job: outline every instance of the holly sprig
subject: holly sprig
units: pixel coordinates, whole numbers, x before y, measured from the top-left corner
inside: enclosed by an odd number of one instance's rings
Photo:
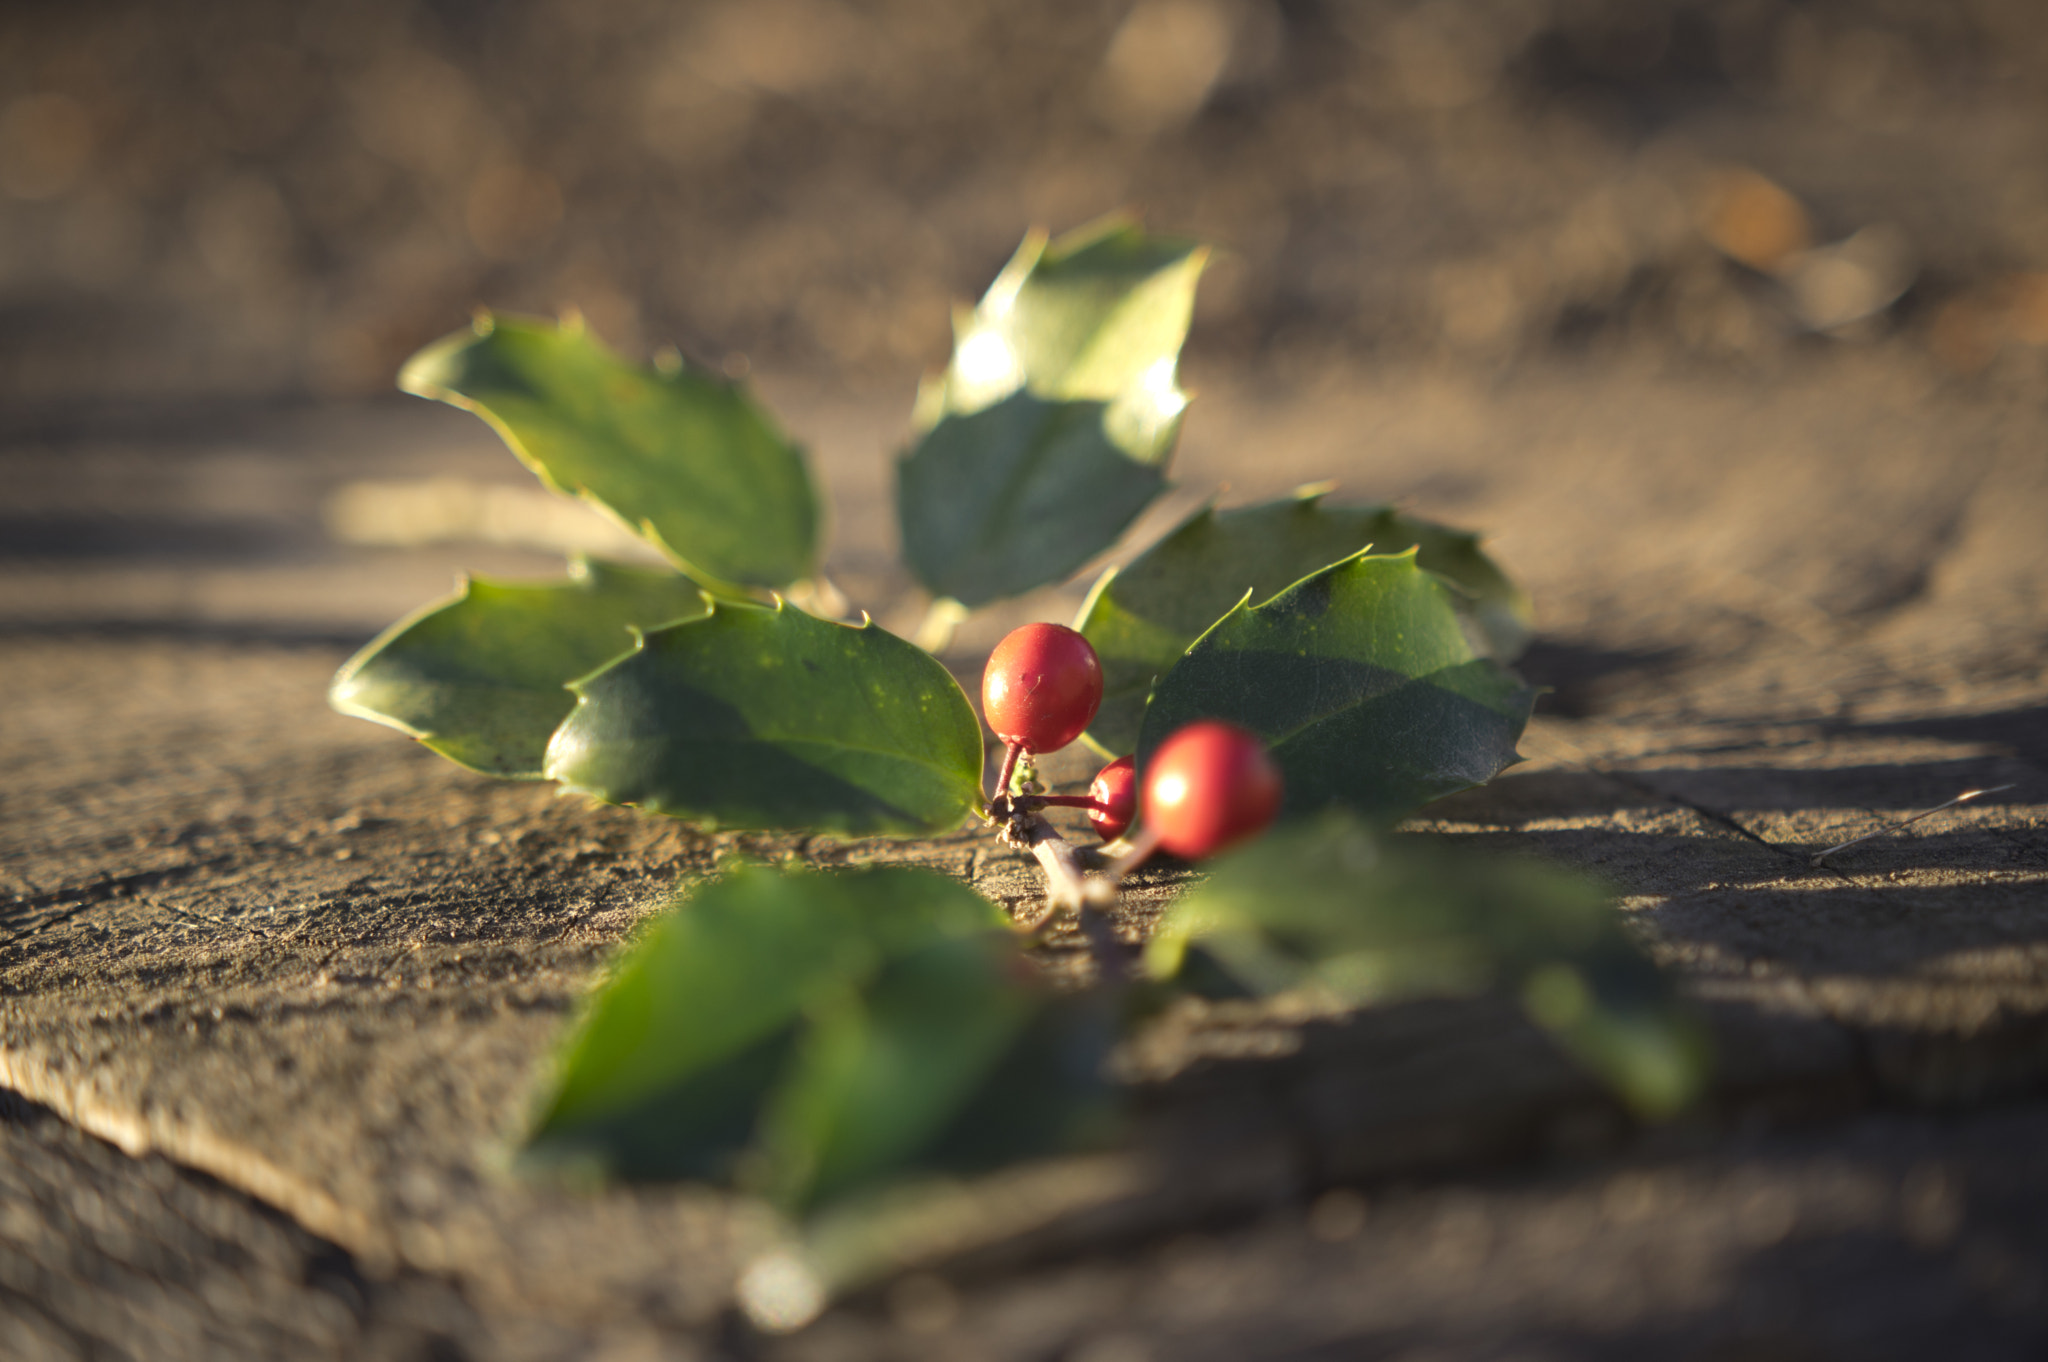
[[[567,1036],[529,1131],[528,1167],[716,1180],[767,1199],[789,1218],[792,1262],[821,1293],[887,1266],[893,1252],[874,1228],[936,1181],[1113,1137],[1115,1108],[1101,1062],[1124,1034],[1175,993],[1315,991],[1345,1007],[1413,991],[1515,990],[1533,1018],[1641,1113],[1662,1116],[1687,1102],[1706,1073],[1697,1029],[1617,928],[1600,888],[1551,869],[1435,855],[1390,830],[1423,802],[1486,782],[1512,763],[1536,694],[1509,666],[1531,634],[1530,603],[1471,535],[1383,506],[1332,505],[1325,486],[1253,506],[1204,509],[1096,581],[1073,627],[1030,625],[999,647],[984,678],[983,710],[1004,756],[990,786],[976,709],[933,652],[971,609],[1067,578],[1108,551],[1162,491],[1188,401],[1176,373],[1207,248],[1114,218],[1054,240],[1034,232],[957,328],[952,362],[919,393],[895,473],[905,561],[933,603],[916,641],[802,607],[824,601],[816,485],[805,457],[743,385],[665,352],[646,368],[617,357],[579,324],[486,314],[408,361],[400,386],[476,412],[550,489],[591,503],[657,550],[667,571],[576,559],[550,584],[471,580],[387,630],[340,669],[329,696],[337,709],[396,728],[473,771],[534,780],[710,828],[889,838],[945,834],[975,819],[1044,867],[1046,907],[1010,920],[955,879],[917,868],[789,869],[734,862],[688,886],[617,963]],[[1109,918],[1122,877],[1155,853],[1215,862],[1140,953],[1119,942]],[[1033,760],[1081,736],[1111,761],[1087,796],[1043,790]],[[1079,989],[1040,968],[1039,934],[1071,911],[1093,947],[1093,984]],[[1085,807],[1105,846],[1074,846],[1044,814],[1058,805]]]

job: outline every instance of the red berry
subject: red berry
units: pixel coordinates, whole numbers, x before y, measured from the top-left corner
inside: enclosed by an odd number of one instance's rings
[[[1137,796],[1135,765],[1133,756],[1124,756],[1108,764],[1098,772],[1090,786],[1089,797],[1103,808],[1090,810],[1088,816],[1092,826],[1105,843],[1122,835],[1132,822],[1136,812]]]
[[[1163,742],[1149,761],[1144,784],[1144,820],[1164,849],[1185,859],[1201,859],[1263,830],[1277,816],[1283,793],[1281,777],[1258,737],[1232,724],[1204,719],[1180,728]]]
[[[1103,681],[1099,661],[1090,643],[1078,632],[1057,624],[1035,623],[1014,630],[1001,641],[989,659],[983,678],[983,712],[992,730],[1003,741],[1040,754],[1055,752],[1075,740],[1093,719],[1102,697]]]

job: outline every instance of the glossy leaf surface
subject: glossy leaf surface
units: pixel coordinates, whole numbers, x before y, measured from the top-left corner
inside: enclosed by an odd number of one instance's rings
[[[1664,1115],[1684,1105],[1703,1086],[1708,1066],[1703,1034],[1651,963],[1629,945],[1601,888],[1587,880],[1539,863],[1458,854],[1376,834],[1347,813],[1335,812],[1283,830],[1214,863],[1213,874],[1183,896],[1147,949],[1148,970],[1159,978],[1179,977],[1200,991],[1269,995],[1298,989],[1319,993],[1347,1006],[1497,988],[1519,992],[1532,1018],[1553,1032],[1560,1044],[1646,1114]]]
[[[1191,318],[1197,284],[1208,257],[1207,248],[1190,239],[1147,235],[1129,218],[1111,217],[1048,241],[1040,232],[1029,234],[974,310],[957,319],[954,353],[943,381],[942,410],[959,413],[978,411],[1022,387],[1048,399],[1112,401],[1137,385],[1168,392]]]
[[[1160,681],[1145,714],[1137,750],[1141,778],[1151,752],[1178,727],[1204,717],[1237,723],[1263,738],[1286,780],[1284,815],[1341,805],[1391,820],[1432,799],[1483,783],[1517,759],[1514,748],[1530,714],[1535,692],[1507,669],[1475,652],[1461,625],[1455,590],[1417,566],[1413,552],[1394,556],[1362,555],[1325,568],[1257,606],[1242,602],[1199,639]]]
[[[527,319],[486,317],[474,329],[446,337],[412,356],[400,375],[402,389],[471,410],[494,426],[519,458],[549,487],[593,502],[710,586],[783,586],[809,576],[816,566],[818,527],[817,499],[803,457],[742,389],[690,367],[651,370],[627,363],[580,328]]]
[[[636,1178],[710,1178],[731,1181],[798,1212],[919,1169],[959,1169],[968,1135],[992,1114],[985,1094],[1045,1045],[1043,1019],[1060,1011],[1058,1001],[1038,985],[996,909],[954,879],[916,868],[874,867],[840,873],[780,872],[740,865],[656,921],[595,998],[563,1050],[556,1087],[534,1127],[529,1157]],[[1064,1095],[1036,1089],[1033,1097],[1078,1111],[1099,1101],[1100,1080],[1091,1070]]]
[[[954,828],[980,801],[981,733],[973,708],[950,675],[931,655],[871,624],[856,628],[823,621],[796,609],[720,602],[706,619],[649,632],[638,650],[573,686],[579,702],[551,742],[544,773],[574,790],[715,828],[804,830],[856,836],[929,834]]]
[[[499,776],[539,779],[550,735],[575,706],[567,684],[634,648],[633,631],[704,616],[706,600],[696,583],[670,572],[636,570],[580,559],[571,561],[567,580],[551,583],[510,583],[468,578],[452,599],[428,607],[393,626],[344,665],[330,687],[330,701],[339,711],[395,727],[468,768]]]
[[[1407,516],[1386,506],[1334,507],[1324,505],[1320,489],[1277,501],[1221,512],[1205,507],[1125,567],[1103,575],[1075,623],[1095,647],[1105,672],[1105,698],[1088,735],[1091,744],[1110,757],[1135,751],[1147,696],[1190,645],[1246,595],[1259,604],[1308,575],[1371,546],[1376,554],[1394,554],[1415,546],[1419,566],[1449,579],[1467,594],[1458,603],[1477,624],[1491,656],[1507,662],[1527,644],[1532,616],[1526,597],[1479,548],[1477,536]]]
[[[1148,236],[1128,222],[1112,220],[1047,243],[1039,235],[1028,238],[976,308],[957,323],[955,352],[945,377],[920,396],[916,445],[897,465],[897,506],[906,560],[928,591],[973,607],[1062,579],[1108,547],[1161,489],[1186,402],[1175,373],[1206,251],[1193,241]]]
[[[945,416],[897,467],[897,504],[906,562],[929,592],[974,607],[1066,578],[1108,547],[1167,484],[1162,467],[1178,428],[1178,415],[1161,423],[1151,442],[1129,451],[1113,441],[1106,423],[1111,409],[1096,401],[1056,402],[1019,391],[978,413]]]

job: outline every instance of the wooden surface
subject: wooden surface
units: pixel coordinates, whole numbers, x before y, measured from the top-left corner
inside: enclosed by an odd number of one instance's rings
[[[766,1241],[758,1214],[698,1188],[584,1194],[517,1183],[502,1170],[553,1039],[606,957],[677,879],[736,842],[466,774],[388,732],[326,711],[323,684],[354,641],[445,586],[453,566],[545,571],[541,559],[499,546],[347,547],[320,530],[324,500],[363,478],[518,478],[480,429],[425,404],[285,415],[176,434],[103,431],[16,441],[3,457],[25,513],[89,513],[102,539],[0,556],[0,761],[0,1083],[20,1097],[0,1126],[0,1308],[26,1356],[174,1355],[675,1356],[940,1357],[1581,1356],[1769,1348],[1788,1356],[2014,1355],[2048,1337],[2048,1168],[2031,1152],[2048,1117],[2048,672],[2044,672],[2048,422],[2032,404],[1935,382],[1913,358],[1879,349],[1815,355],[1781,374],[1685,378],[1609,365],[1561,365],[1490,382],[1443,370],[1206,391],[1180,465],[1184,501],[1221,480],[1245,500],[1319,477],[1495,531],[1495,548],[1538,598],[1544,630],[1527,670],[1554,688],[1508,777],[1434,807],[1411,826],[1463,846],[1532,850],[1604,875],[1640,937],[1703,1006],[1724,1055],[1713,1097],[1674,1128],[1637,1130],[1503,1001],[1421,1002],[1333,1020],[1221,1007],[1175,1013],[1123,1057],[1147,1121],[1125,1154],[1036,1170],[921,1250],[924,1260],[787,1340],[750,1339],[727,1309],[733,1274]],[[787,386],[780,394],[842,503],[832,560],[878,616],[913,612],[887,560],[885,412]],[[1021,907],[1035,891],[1029,860],[970,833],[901,847],[774,843],[821,861],[877,852],[940,866]],[[1076,592],[1049,592],[970,622],[949,659],[966,676],[1009,623],[1071,613]],[[1976,787],[2013,786],[1812,867],[1810,854]],[[1154,876],[1133,895],[1125,929],[1140,933],[1173,888]],[[1245,464],[1254,437],[1283,453]]]

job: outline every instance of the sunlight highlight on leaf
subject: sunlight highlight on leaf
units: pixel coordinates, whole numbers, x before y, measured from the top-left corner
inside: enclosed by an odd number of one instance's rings
[[[562,582],[510,583],[466,578],[451,599],[429,605],[391,626],[341,668],[330,687],[329,702],[340,712],[394,727],[461,765],[492,775],[539,780],[550,736],[576,704],[567,684],[635,648],[635,631],[703,616],[709,608],[697,583],[671,572],[631,569],[577,557]]]
[[[485,314],[475,327],[427,346],[408,361],[399,378],[402,389],[473,411],[496,429],[517,456],[551,489],[585,498],[655,546],[685,571],[727,595],[749,587],[786,587],[816,570],[819,513],[806,459],[740,387],[678,362],[647,369],[625,362],[580,326]]]
[[[702,828],[786,829],[846,835],[924,835],[951,830],[978,805],[983,754],[980,727],[970,703],[946,669],[924,651],[874,625],[850,626],[821,620],[792,607],[719,602],[706,619],[647,632],[636,651],[573,685],[578,704],[551,740],[544,772],[572,790],[688,820]]]
[[[1187,399],[1175,375],[1207,249],[1188,240],[1148,236],[1128,220],[1112,218],[1050,241],[1036,231],[1027,238],[976,308],[956,319],[956,349],[945,375],[921,393],[914,420],[919,440],[897,465],[897,505],[906,561],[933,596],[973,607],[1066,577],[1110,545],[1160,491]]]
[[[1476,651],[1462,626],[1455,589],[1419,567],[1414,549],[1400,555],[1357,555],[1312,574],[1259,605],[1246,598],[1205,632],[1160,679],[1145,711],[1136,749],[1141,777],[1152,753],[1172,732],[1198,719],[1224,719],[1260,735],[1284,775],[1288,816],[1339,804],[1391,822],[1434,798],[1482,784],[1518,759],[1515,747],[1531,711],[1536,692],[1507,669]]]

